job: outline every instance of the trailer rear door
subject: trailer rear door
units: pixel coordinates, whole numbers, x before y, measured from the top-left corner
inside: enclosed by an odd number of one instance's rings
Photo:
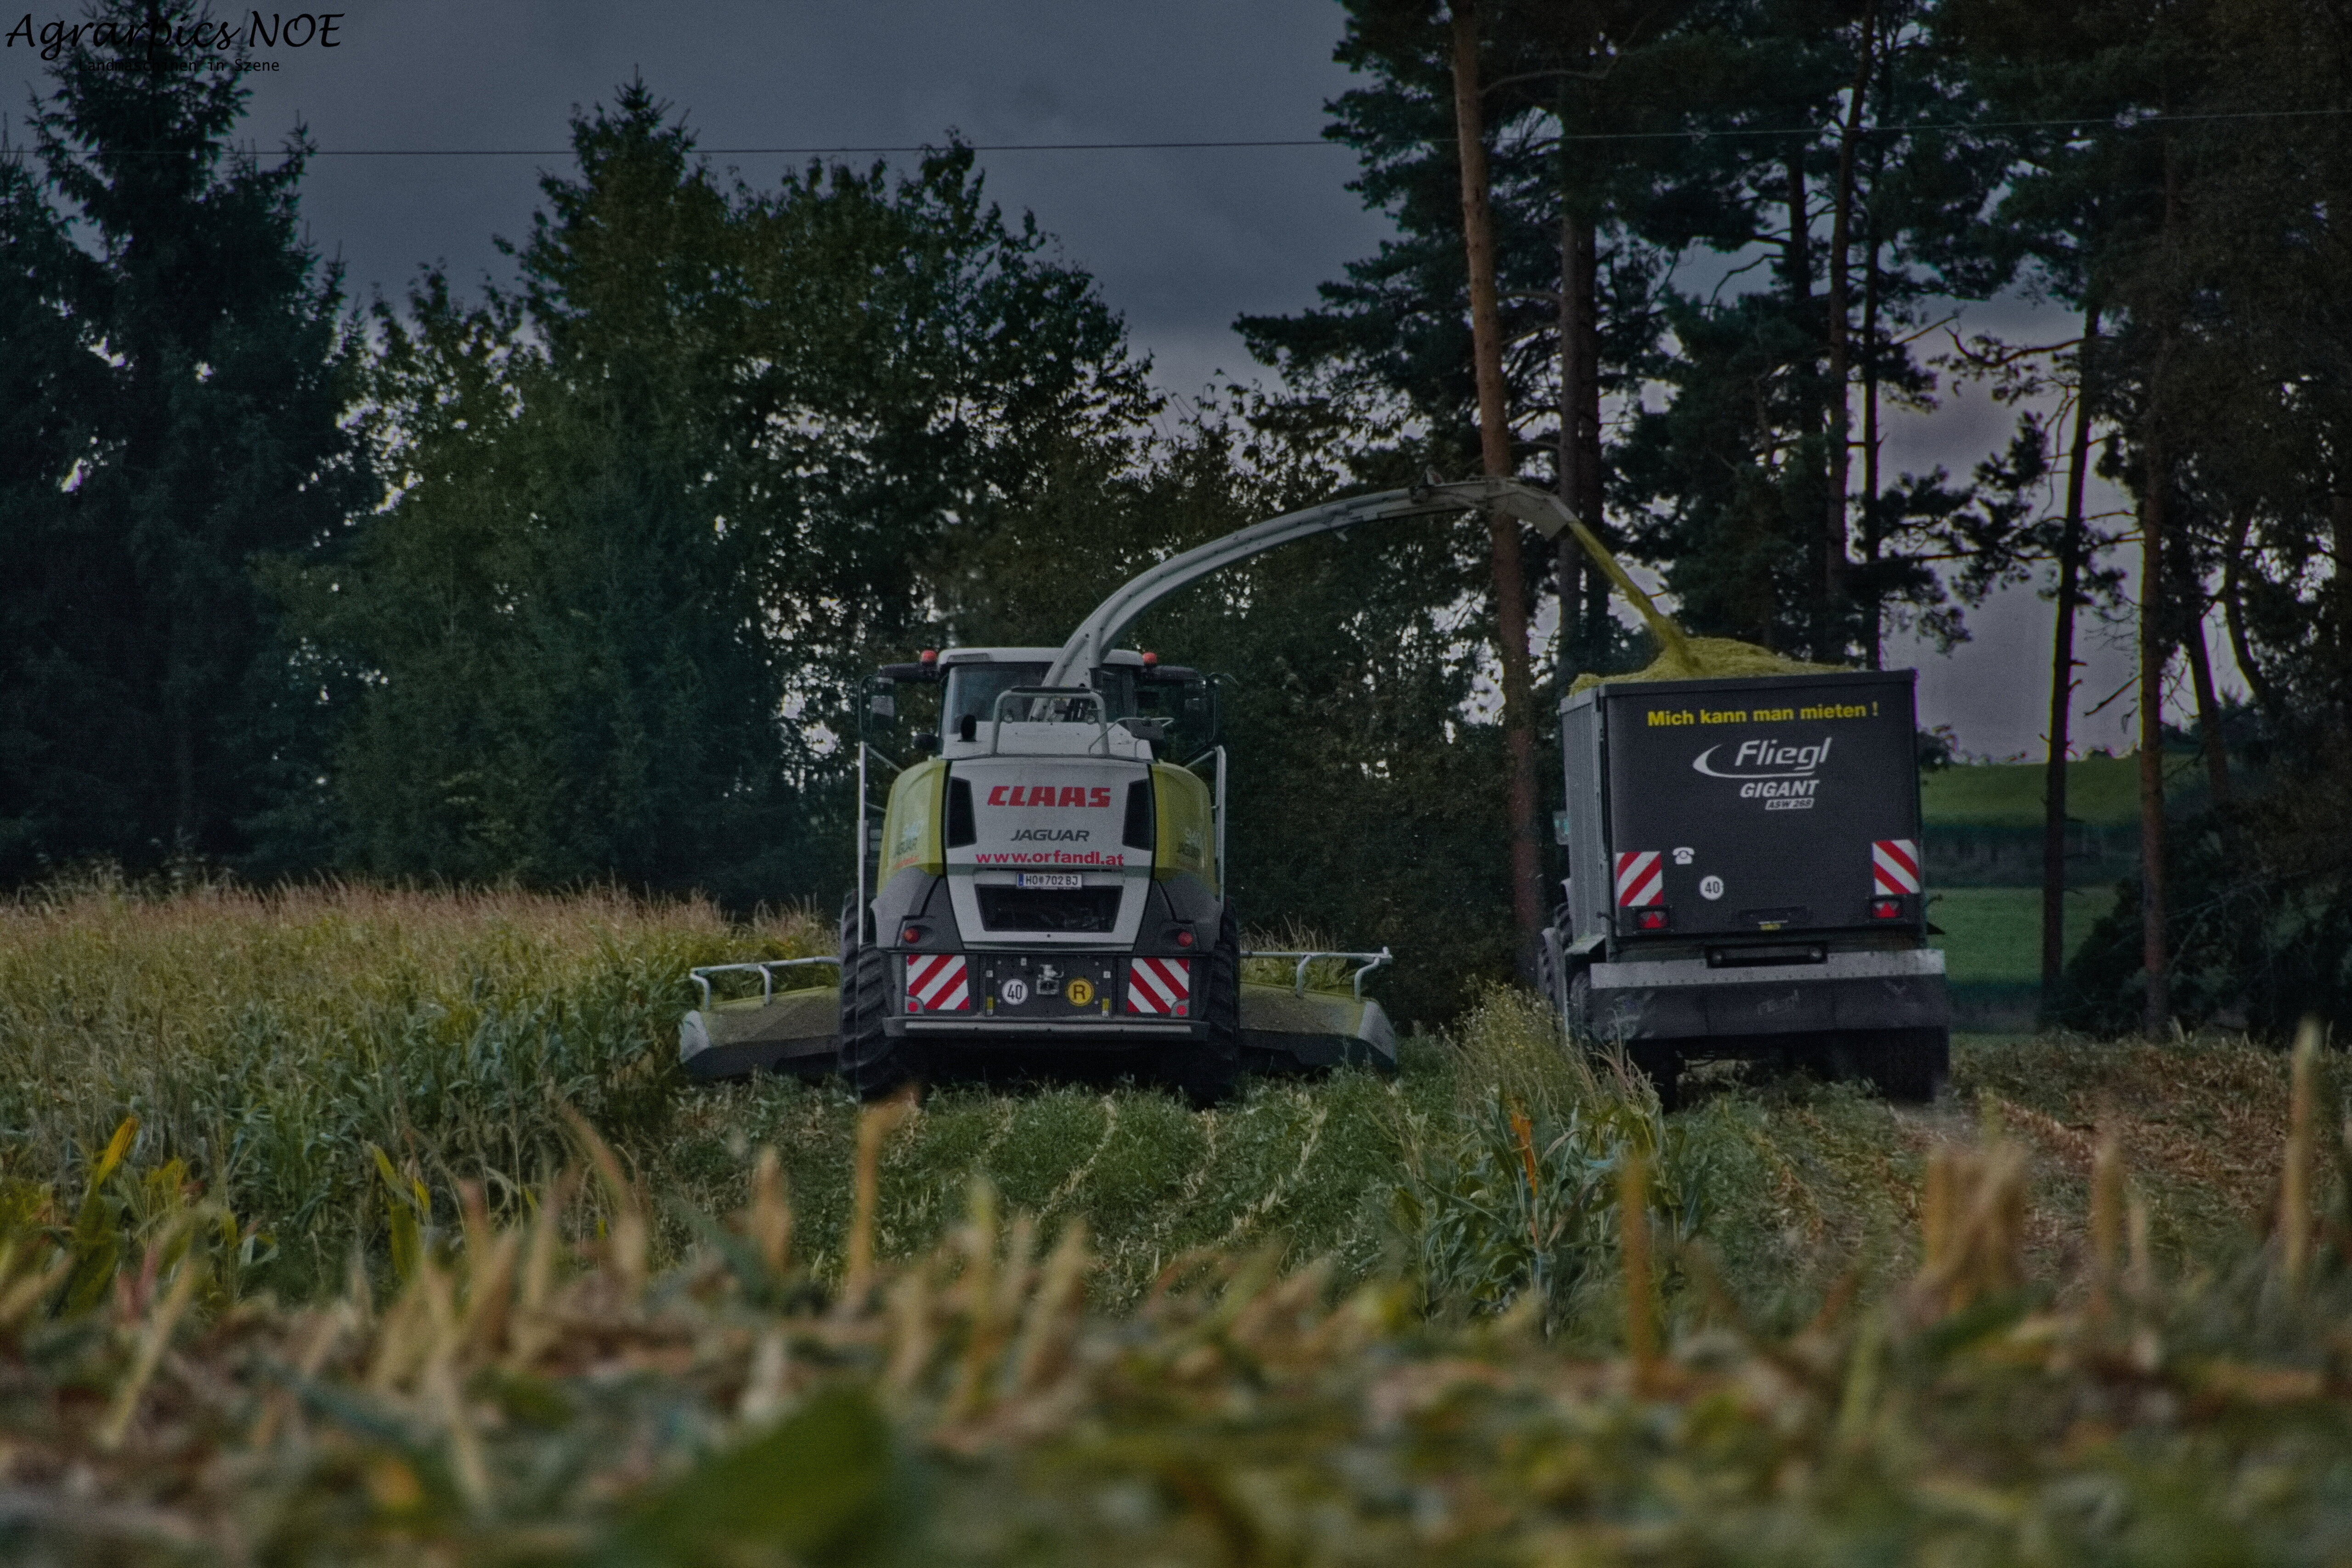
[[[1618,937],[1749,934],[1924,923],[1912,670],[1605,685],[1601,689],[1610,858],[1604,872]]]

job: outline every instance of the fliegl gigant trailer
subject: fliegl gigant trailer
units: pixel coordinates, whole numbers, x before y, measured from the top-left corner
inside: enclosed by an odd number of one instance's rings
[[[777,989],[774,965],[716,966],[695,972],[705,1003],[681,1026],[681,1057],[690,1076],[716,1079],[761,1069],[838,1070],[868,1098],[990,1054],[1089,1052],[1174,1084],[1198,1104],[1229,1094],[1244,1068],[1318,1067],[1344,1060],[1393,1066],[1394,1033],[1361,982],[1387,953],[1244,955],[1228,891],[1224,848],[1225,752],[1210,733],[1184,746],[1184,715],[1200,679],[1112,646],[1120,632],[1156,601],[1213,571],[1291,542],[1387,519],[1493,509],[1523,518],[1549,537],[1573,526],[1555,497],[1510,481],[1479,480],[1353,498],[1264,521],[1160,563],[1106,598],[1060,648],[963,647],[882,671],[882,684],[941,683],[941,725],[916,743],[931,755],[902,766],[860,739],[860,880],[843,920],[838,989]],[[1303,978],[1314,957],[1340,957],[1358,964],[1349,992],[1309,991]],[[710,980],[730,966],[761,971],[759,996],[714,1001]],[[1290,985],[1244,984],[1244,956],[1296,961]],[[868,837],[867,785],[877,769],[896,772],[878,828]],[[1153,715],[1151,698],[1173,696],[1173,714]]]
[[[1912,670],[1809,673],[1722,679],[1604,681],[1562,702],[1568,896],[1545,936],[1543,974],[1570,1026],[1623,1047],[1671,1105],[1681,1063],[1697,1058],[1758,1058],[1873,1081],[1892,1099],[1930,1100],[1947,1069],[1950,1013],[1940,952],[1927,945]]]

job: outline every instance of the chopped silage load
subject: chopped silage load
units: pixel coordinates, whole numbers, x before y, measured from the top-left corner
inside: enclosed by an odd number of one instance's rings
[[[1649,627],[1659,651],[1651,663],[1638,671],[1602,676],[1589,672],[1579,676],[1569,689],[1571,694],[1607,681],[1648,681],[1832,672],[1848,667],[1805,662],[1738,639],[1690,637],[1657,607],[1653,598],[1633,581],[1614,556],[1580,521],[1569,525],[1580,544]]]
[[[1718,637],[1692,637],[1685,635],[1681,639],[1683,653],[1678,657],[1672,644],[1664,646],[1656,658],[1639,670],[1605,675],[1580,674],[1570,686],[1571,694],[1604,681],[1620,682],[1832,672],[1848,667],[1801,661],[1741,640]]]

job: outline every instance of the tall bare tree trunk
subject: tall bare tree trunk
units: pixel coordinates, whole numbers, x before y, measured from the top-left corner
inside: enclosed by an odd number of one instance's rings
[[[1580,222],[1564,195],[1559,227],[1561,270],[1558,329],[1559,342],[1559,492],[1573,514],[1593,529],[1601,527],[1603,500],[1600,441],[1597,310],[1597,243],[1592,226]],[[1563,534],[1556,547],[1562,648],[1591,654],[1594,637],[1579,588],[1580,582],[1600,577],[1573,537]]]
[[[1878,519],[1880,457],[1878,357],[1876,352],[1877,318],[1879,308],[1879,243],[1874,226],[1865,237],[1865,272],[1863,323],[1864,353],[1863,446],[1864,479],[1863,559],[1874,566],[1879,558],[1881,541]],[[1871,669],[1883,668],[1884,613],[1881,594],[1872,588],[1865,607],[1866,665]]]
[[[2168,522],[2169,469],[2165,440],[2160,431],[2148,445],[2141,519],[2142,543],[2140,610],[2139,772],[2142,868],[2143,964],[2147,980],[2143,1021],[2144,1033],[2153,1039],[2168,1032],[2170,1020],[2165,890],[2166,834],[2162,710],[2164,675],[2169,650],[2166,638],[2164,542]]]
[[[1504,382],[1496,265],[1477,57],[1478,24],[1474,0],[1455,0],[1452,10],[1454,90],[1482,454],[1486,474],[1508,478],[1514,470]],[[1526,593],[1518,522],[1499,514],[1489,518],[1490,556],[1504,703],[1503,718],[1508,763],[1509,872],[1521,970],[1530,973],[1542,920],[1541,875],[1537,829],[1537,778],[1532,730]]]
[[[1805,144],[1801,142],[1789,153],[1785,170],[1785,202],[1788,216],[1788,236],[1783,256],[1784,278],[1793,320],[1803,332],[1813,330],[1811,277],[1811,263]],[[1831,658],[1824,607],[1817,598],[1811,629],[1814,658]],[[1821,368],[1819,358],[1809,356],[1792,367],[1801,396]],[[1807,416],[1805,427],[1812,428]]]
[[[2334,574],[2330,596],[2336,622],[2335,645],[2338,689],[2344,689],[2344,675],[2352,672],[2352,485],[2340,473],[2330,495],[2331,548]]]
[[[2143,413],[2144,462],[2140,511],[2142,543],[2139,637],[2139,784],[2141,830],[2144,994],[2143,1033],[2154,1039],[2169,1030],[2169,951],[2166,899],[2167,847],[2163,739],[2164,676],[2170,651],[2166,552],[2171,495],[2171,432],[2168,420],[2169,371],[2180,316],[2172,297],[2179,278],[2176,247],[2180,205],[2178,169],[2170,140],[2161,148],[2164,190],[2161,237],[2164,274],[2157,315],[2157,349]]]
[[[2072,700],[2075,686],[2074,646],[2080,581],[2085,484],[2090,447],[2092,366],[2100,328],[2100,308],[2095,303],[2085,308],[2082,344],[2078,353],[2075,421],[2061,536],[2051,676],[2042,900],[2041,1015],[2043,1025],[2054,1024],[2063,1003],[2066,866],[2067,793]]]
[[[1834,631],[1845,596],[1845,579],[1848,562],[1850,447],[1848,308],[1851,226],[1858,143],[1873,63],[1877,0],[1866,0],[1859,26],[1856,68],[1843,130],[1832,208],[1826,308],[1829,410],[1827,525],[1823,541],[1822,638],[1840,645],[1834,651],[1842,652],[1844,639]]]

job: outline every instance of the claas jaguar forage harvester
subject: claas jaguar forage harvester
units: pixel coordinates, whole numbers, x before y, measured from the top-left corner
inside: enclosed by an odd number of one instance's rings
[[[1196,674],[1113,646],[1121,632],[1156,602],[1213,572],[1292,542],[1398,517],[1496,510],[1527,520],[1549,538],[1572,524],[1554,496],[1508,480],[1429,485],[1338,501],[1262,522],[1165,561],[1110,595],[1059,647],[955,647],[880,672],[866,705],[878,717],[908,682],[940,686],[940,729],[917,739],[921,759],[901,765],[859,741],[859,879],[844,916],[839,957],[696,970],[705,1004],[685,1020],[680,1054],[691,1075],[720,1079],[759,1070],[839,1071],[865,1097],[986,1059],[1050,1051],[1107,1058],[1175,1085],[1197,1104],[1224,1098],[1244,1068],[1310,1068],[1349,1061],[1393,1066],[1394,1033],[1362,982],[1388,953],[1244,954],[1227,883],[1224,749],[1214,738],[1214,691]],[[1308,989],[1304,977],[1318,957],[1355,964],[1348,994]],[[711,980],[731,968],[757,973],[759,994],[713,1003]],[[1295,962],[1289,984],[1244,982],[1245,955]],[[791,987],[793,967],[838,964],[838,987]],[[877,826],[870,803],[881,774],[892,774]]]

